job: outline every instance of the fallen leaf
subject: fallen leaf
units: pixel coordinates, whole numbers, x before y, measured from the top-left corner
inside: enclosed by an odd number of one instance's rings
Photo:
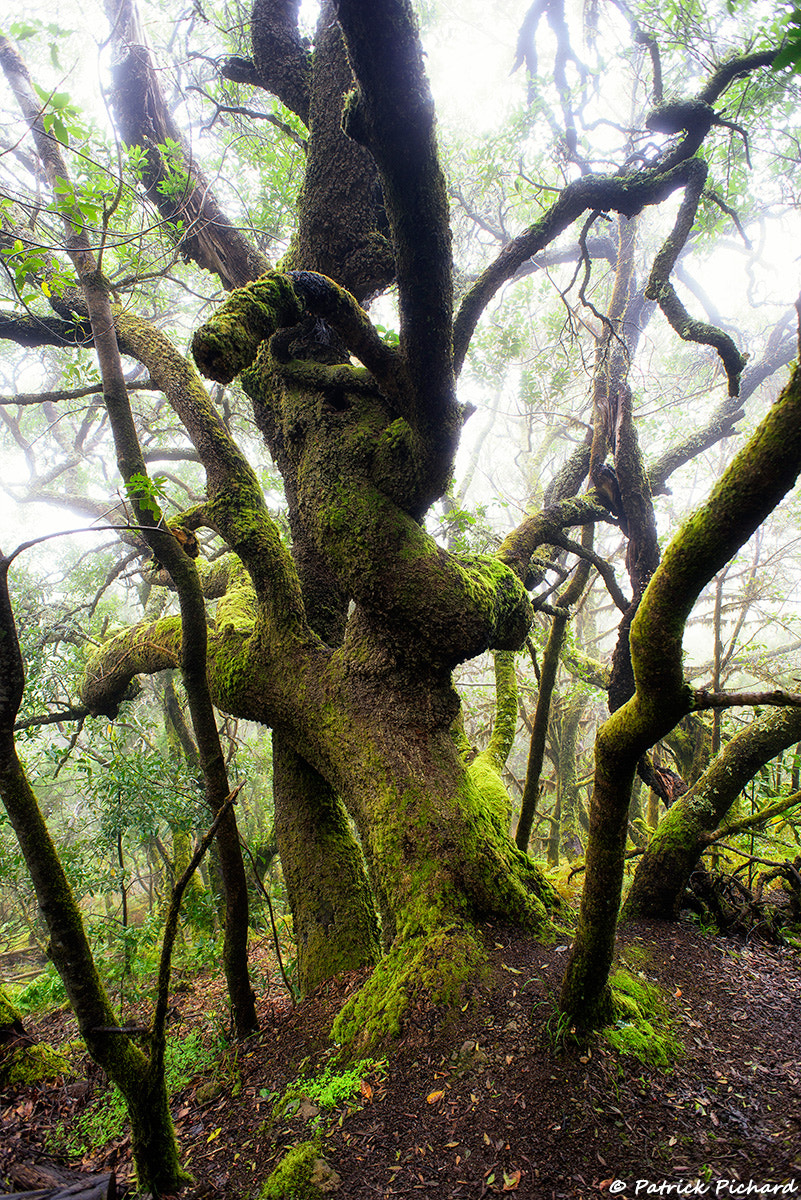
[[[504,1182],[502,1190],[504,1192],[510,1192],[517,1189],[520,1183],[522,1173],[520,1169],[518,1169],[508,1174],[504,1170]]]
[[[431,1092],[426,1098],[428,1104],[434,1104],[438,1102],[443,1098],[445,1093],[444,1090]]]
[[[363,1098],[368,1101],[372,1101],[373,1090],[370,1084],[363,1080],[360,1083],[360,1092]]]

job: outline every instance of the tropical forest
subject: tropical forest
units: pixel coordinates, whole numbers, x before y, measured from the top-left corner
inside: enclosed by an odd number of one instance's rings
[[[580,1200],[606,1196],[792,1196],[801,1192],[801,301],[801,8],[783,0],[182,0],[23,0],[0,24],[0,1200],[369,1200],[377,1198]]]

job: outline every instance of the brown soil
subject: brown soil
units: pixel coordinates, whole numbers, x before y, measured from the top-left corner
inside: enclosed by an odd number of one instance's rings
[[[659,984],[669,999],[674,1031],[684,1044],[686,1054],[667,1069],[644,1064],[597,1039],[589,1046],[556,1048],[554,1004],[565,963],[566,946],[543,946],[515,931],[486,927],[491,973],[464,1001],[464,1010],[447,1015],[416,1011],[383,1066],[363,1069],[358,1094],[337,1108],[320,1111],[317,1102],[301,1101],[295,1112],[274,1117],[275,1098],[300,1076],[320,1071],[329,1058],[331,1021],[358,978],[338,981],[294,1008],[273,988],[262,1002],[262,1034],[226,1052],[173,1099],[181,1149],[197,1183],[182,1194],[185,1200],[251,1200],[287,1148],[318,1135],[326,1161],[341,1179],[337,1195],[350,1198],[426,1196],[467,1200],[509,1191],[536,1200],[613,1195],[778,1195],[775,1185],[789,1185],[784,1194],[801,1194],[801,972],[798,955],[701,935],[689,927],[642,924],[624,930],[618,954],[629,970]],[[92,1069],[86,1081],[20,1088],[0,1100],[0,1184],[14,1179],[14,1164],[47,1161],[98,1172],[114,1167],[123,1183],[130,1175],[129,1143],[125,1138],[78,1162],[59,1157],[53,1133],[59,1121],[68,1124],[104,1085]],[[190,991],[176,996],[175,1035],[200,1027],[210,1040],[224,1015],[224,1001],[218,980],[201,976]],[[56,1041],[70,1034],[66,1016],[59,1014],[26,1023],[40,1035]],[[266,970],[266,949],[256,950],[256,961]]]

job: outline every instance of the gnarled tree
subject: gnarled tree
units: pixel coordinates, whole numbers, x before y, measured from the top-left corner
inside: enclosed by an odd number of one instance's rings
[[[581,158],[573,121],[564,160],[572,166],[555,198],[466,287],[456,308],[448,193],[437,147],[433,105],[414,13],[408,0],[346,0],[323,4],[312,45],[299,34],[297,3],[257,0],[251,15],[253,57],[229,59],[222,73],[272,92],[304,126],[305,168],[294,237],[277,270],[246,248],[175,135],[128,1],[111,12],[118,59],[115,102],[122,138],[139,150],[143,185],[183,255],[216,274],[230,295],[194,335],[190,362],[159,331],[121,306],[111,310],[119,350],[143,366],[173,408],[205,470],[206,496],[172,523],[186,532],[212,531],[229,555],[199,575],[216,607],[208,631],[207,680],[216,707],[273,729],[277,836],[295,919],[303,982],[308,987],[345,967],[379,964],[336,1023],[337,1038],[368,1043],[398,1028],[405,1007],[417,990],[450,999],[482,955],[475,922],[490,917],[543,930],[556,895],[526,852],[527,836],[511,839],[509,802],[501,777],[516,700],[505,654],[523,646],[533,611],[527,588],[542,575],[548,550],[597,565],[625,614],[612,674],[613,712],[599,739],[585,906],[563,1000],[567,1011],[590,1021],[602,1013],[620,890],[626,812],[634,769],[652,744],[700,701],[684,684],[679,663],[684,618],[709,575],[731,556],[790,486],[800,463],[795,378],[757,439],[659,566],[650,491],[633,424],[629,371],[643,314],[659,307],[678,337],[713,348],[723,365],[732,399],[690,446],[678,447],[662,473],[733,431],[745,359],[727,332],[689,315],[670,279],[693,228],[708,175],[704,142],[726,122],[714,108],[734,82],[770,67],[774,50],[750,53],[721,64],[684,104],[656,107],[645,126],[653,140],[604,171]],[[588,230],[601,213],[618,219],[615,290],[599,331],[593,433],[551,487],[547,504],[506,537],[497,554],[460,554],[439,545],[425,528],[426,513],[446,492],[466,411],[455,386],[481,316],[502,287],[533,268],[557,237],[581,220],[578,260],[589,270]],[[133,676],[185,665],[180,621],[165,617],[106,640],[86,672],[82,700],[91,713],[115,715]],[[200,374],[224,386],[239,378],[285,487],[291,549],[269,510],[256,472],[210,398]],[[463,736],[453,668],[486,650],[496,651],[499,708],[490,750],[478,755]],[[84,300],[49,287],[57,314],[43,321],[3,318],[0,334],[24,345],[90,342]],[[612,519],[628,537],[632,601],[623,597],[607,564],[566,530]],[[634,243],[639,213],[681,196],[673,229],[637,279]],[[387,340],[367,312],[372,299],[392,286],[397,290],[399,338]],[[8,224],[6,237],[26,249],[30,235]],[[562,598],[574,603],[582,577]],[[619,493],[602,491],[611,473]]]

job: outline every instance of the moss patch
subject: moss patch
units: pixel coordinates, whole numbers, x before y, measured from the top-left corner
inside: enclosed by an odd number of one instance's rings
[[[56,1079],[63,1076],[72,1076],[74,1072],[67,1058],[46,1044],[39,1043],[29,1046],[24,1046],[12,1051],[0,1061],[0,1086],[28,1085]]]
[[[322,1196],[339,1189],[339,1177],[321,1156],[318,1141],[307,1141],[293,1148],[282,1160],[264,1184],[259,1194],[259,1200],[318,1200]]]
[[[480,969],[484,961],[484,953],[473,933],[465,928],[453,927],[445,930],[434,930],[411,937],[392,947],[375,969],[359,993],[346,1004],[334,1022],[332,1035],[336,1043],[351,1053],[365,1053],[400,1037],[405,1017],[413,1007],[449,1008],[457,1004],[465,986]]]
[[[617,1019],[614,1025],[606,1029],[603,1036],[619,1053],[632,1055],[644,1062],[661,1067],[667,1067],[684,1053],[684,1048],[672,1029],[668,1007],[660,989],[647,981],[640,975],[634,976],[624,970],[618,970],[611,977],[612,996]]]

